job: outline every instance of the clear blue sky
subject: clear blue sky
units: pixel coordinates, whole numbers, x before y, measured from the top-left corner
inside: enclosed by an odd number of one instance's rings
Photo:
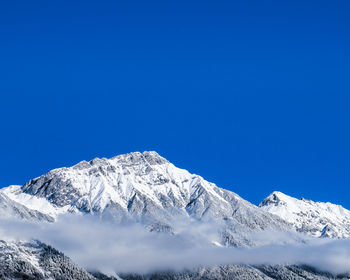
[[[338,203],[350,208],[350,68],[350,1],[92,1],[2,1],[0,5],[0,185],[21,184],[54,168],[73,165],[81,160],[97,157],[108,157],[133,151],[155,150],[175,164],[200,175],[222,187],[232,190],[256,204],[275,189],[294,196]]]

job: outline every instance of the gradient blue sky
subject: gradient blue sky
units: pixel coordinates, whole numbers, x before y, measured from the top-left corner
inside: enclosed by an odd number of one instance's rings
[[[108,157],[133,151],[155,150],[178,166],[200,175],[222,187],[230,189],[254,203],[258,203],[274,189],[294,196],[338,203],[350,208],[350,109],[350,16],[350,1],[104,1],[46,1],[1,1],[0,8],[0,185],[21,184],[54,168],[73,165],[81,160],[97,157]]]

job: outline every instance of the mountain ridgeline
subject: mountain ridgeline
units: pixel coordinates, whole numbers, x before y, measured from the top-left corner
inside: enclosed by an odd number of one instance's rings
[[[83,161],[72,167],[55,169],[44,175],[34,179],[22,186],[12,186],[2,191],[8,196],[15,201],[24,205],[29,208],[34,205],[35,211],[40,211],[45,215],[50,215],[54,218],[65,212],[97,215],[117,222],[134,221],[142,223],[150,229],[156,231],[168,231],[173,232],[173,220],[178,218],[199,220],[207,222],[212,221],[222,224],[218,242],[224,246],[249,246],[254,245],[254,240],[249,239],[247,235],[253,232],[269,229],[286,231],[291,229],[291,225],[275,215],[262,210],[232,192],[220,188],[197,175],[191,174],[185,170],[178,168],[154,152],[146,152],[142,153],[132,153],[115,157],[110,159],[95,159],[89,162]],[[36,205],[43,205],[39,210]]]
[[[197,175],[175,166],[155,152],[135,152],[110,158],[97,158],[90,161],[83,161],[71,167],[55,169],[20,186],[13,185],[0,190],[0,213],[3,218],[13,218],[41,223],[54,223],[60,216],[68,213],[79,215],[92,215],[116,225],[123,223],[133,223],[142,224],[147,231],[177,235],[176,221],[183,220],[214,224],[217,229],[215,236],[209,236],[207,242],[220,247],[253,247],[270,244],[264,240],[254,238],[254,234],[265,231],[278,232],[296,232],[314,238],[350,238],[350,212],[341,206],[302,199],[296,199],[276,191],[262,201],[258,207],[254,205],[232,192],[221,188]],[[7,255],[12,254],[13,263],[5,263],[0,268],[0,274],[5,279],[21,279],[21,270],[31,279],[92,279],[112,279],[100,273],[90,273],[77,266],[68,258],[53,249],[48,253],[50,247],[38,241],[23,243],[4,241],[0,250],[0,256],[5,260]],[[232,265],[197,269],[193,271],[177,272],[162,272],[146,275],[125,274],[122,279],[336,279],[334,275],[319,272],[303,266],[253,266],[232,264]],[[63,274],[54,275],[62,264],[70,276]],[[50,261],[45,260],[45,256],[50,256]]]

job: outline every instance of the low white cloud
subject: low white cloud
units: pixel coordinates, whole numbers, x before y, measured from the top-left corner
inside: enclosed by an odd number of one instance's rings
[[[158,270],[176,270],[189,269],[200,266],[209,266],[231,264],[249,264],[253,265],[268,264],[303,264],[336,274],[350,272],[350,240],[308,239],[306,244],[299,242],[303,237],[294,233],[263,232],[256,234],[254,238],[272,240],[280,245],[271,245],[252,248],[230,248],[214,246],[206,241],[215,239],[217,229],[215,224],[178,221],[177,226],[177,234],[147,232],[142,225],[134,223],[130,224],[118,225],[102,221],[90,216],[80,216],[68,215],[60,218],[55,224],[41,224],[9,220],[0,220],[0,238],[28,239],[33,238],[38,239],[50,245],[63,252],[80,265],[90,270],[98,270],[110,274],[117,272],[129,272],[146,273]],[[292,244],[287,244],[289,240],[293,240]]]

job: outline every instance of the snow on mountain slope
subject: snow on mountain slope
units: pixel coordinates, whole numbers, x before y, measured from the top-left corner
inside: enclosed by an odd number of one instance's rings
[[[4,195],[13,201],[21,205],[25,205],[25,207],[31,210],[39,212],[47,216],[50,216],[52,221],[57,215],[67,212],[69,207],[58,207],[49,202],[46,198],[42,197],[35,196],[22,192],[22,186],[18,185],[12,185],[2,189],[0,189],[0,195]]]
[[[1,190],[14,200],[30,208],[55,216],[65,212],[70,212],[84,214],[88,213],[105,217],[111,217],[117,221],[122,221],[126,218],[138,220],[148,225],[150,230],[163,231],[173,231],[172,218],[179,216],[205,221],[214,220],[224,223],[220,242],[226,245],[236,245],[249,244],[246,234],[259,230],[269,229],[278,230],[290,230],[291,226],[278,217],[261,210],[232,192],[222,189],[198,176],[176,167],[155,152],[134,152],[109,159],[103,158],[97,158],[88,162],[83,161],[72,167],[55,169],[46,174],[32,180],[21,187],[13,186]]]
[[[330,203],[316,202],[302,198],[303,199],[297,199],[284,194],[280,192],[274,192],[263,200],[259,206],[262,209],[270,213],[277,215],[286,221],[294,225],[297,230],[315,237],[350,238],[350,211],[341,206]]]
[[[97,280],[97,278],[83,269],[76,265],[67,257],[53,248],[38,241],[25,242],[0,240],[0,279],[7,280],[21,279],[36,280],[51,280],[55,279],[70,280]]]
[[[53,218],[50,216],[43,213],[39,211],[28,208],[25,206],[21,204],[16,202],[9,197],[4,193],[0,193],[0,216],[2,219],[7,218],[15,218],[22,219],[30,221],[43,221],[52,222]]]

